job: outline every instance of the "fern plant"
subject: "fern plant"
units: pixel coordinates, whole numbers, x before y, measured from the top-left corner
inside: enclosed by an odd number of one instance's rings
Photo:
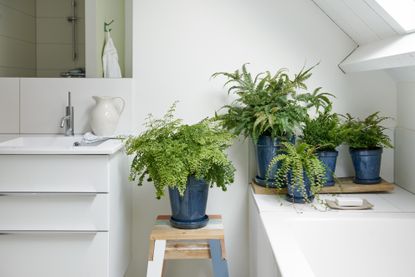
[[[354,149],[374,149],[384,147],[389,148],[393,148],[390,138],[384,133],[387,128],[379,125],[390,117],[385,117],[379,116],[379,112],[376,112],[361,120],[357,118],[353,118],[350,114],[346,114],[345,133],[346,131],[346,141],[349,146]]]
[[[331,94],[321,92],[321,88],[317,88],[311,93],[305,93],[299,94],[298,90],[306,90],[307,88],[305,81],[311,77],[311,71],[314,67],[304,70],[302,70],[291,79],[288,74],[286,69],[281,69],[272,75],[269,71],[258,74],[254,77],[249,73],[245,63],[241,70],[237,70],[233,73],[221,72],[213,74],[213,77],[223,76],[227,78],[225,86],[229,85],[228,94],[234,93],[239,97],[231,104],[223,107],[227,112],[218,115],[217,113],[216,118],[221,121],[224,127],[231,131],[236,135],[242,134],[246,137],[251,137],[256,142],[259,136],[264,135],[268,135],[277,138],[289,138],[307,117],[307,110],[313,107],[317,110],[321,107],[327,106],[330,102],[329,97]]]
[[[305,202],[310,202],[311,199],[307,192],[308,188],[305,186],[309,183],[310,187],[311,195],[316,195],[324,185],[325,181],[325,167],[317,157],[315,153],[315,148],[312,146],[302,142],[297,145],[286,142],[282,142],[282,148],[279,155],[275,156],[271,162],[268,169],[269,174],[272,167],[279,162],[280,166],[276,174],[276,184],[279,189],[287,185],[290,186],[292,191],[299,191]]]
[[[210,119],[205,119],[198,123],[191,125],[183,124],[181,120],[174,118],[175,103],[162,119],[154,119],[150,114],[145,125],[148,129],[137,136],[131,136],[125,142],[127,155],[134,155],[130,169],[130,180],[142,185],[146,177],[155,184],[157,199],[163,196],[166,187],[177,188],[181,195],[185,193],[188,176],[194,176],[198,179],[202,179],[209,183],[211,187],[215,185],[225,191],[227,185],[233,182],[235,169],[225,152],[226,148],[230,146],[234,136]]]
[[[343,124],[341,123],[339,115],[331,112],[332,109],[331,104],[324,109],[324,111],[319,113],[318,116],[313,119],[309,117],[306,118],[301,138],[303,142],[313,146],[319,151],[335,151],[335,148],[344,142],[346,132]]]

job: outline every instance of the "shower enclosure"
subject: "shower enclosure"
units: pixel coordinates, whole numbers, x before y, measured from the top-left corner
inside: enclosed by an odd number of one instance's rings
[[[36,46],[36,77],[85,77],[85,4],[85,0],[65,0],[53,1],[35,0],[36,12],[36,37],[37,41]]]
[[[85,39],[84,35],[85,23],[85,0],[78,0],[40,1],[36,0],[36,24],[37,42],[36,71],[38,77],[85,77]]]
[[[75,0],[71,0],[72,13],[71,15],[67,17],[67,21],[71,24],[72,32],[72,61],[76,62],[78,58],[78,54],[77,49],[78,46],[77,41],[77,26],[79,19],[77,16],[77,1]],[[85,76],[85,68],[83,67],[78,67],[61,73],[61,77],[79,77],[84,78]]]
[[[102,52],[105,41],[104,22],[114,22],[111,26],[112,31],[111,35],[118,51],[119,61],[123,76],[131,77],[132,73],[131,59],[132,55],[131,39],[132,23],[131,8],[133,0],[33,0],[5,1],[0,0],[0,25],[6,28],[0,28],[0,77],[34,77],[49,78],[76,77],[103,78]]]
[[[74,62],[77,58],[77,54],[76,35],[76,27],[78,19],[77,15],[76,14],[76,8],[77,4],[76,0],[71,0],[72,11],[72,15],[67,17],[68,22],[70,22],[72,26],[72,59]]]

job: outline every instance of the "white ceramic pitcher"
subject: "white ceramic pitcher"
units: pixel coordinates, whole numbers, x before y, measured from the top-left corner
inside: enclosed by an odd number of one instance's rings
[[[105,96],[101,97],[97,96],[91,96],[97,102],[91,113],[91,117],[90,124],[93,131],[95,135],[100,136],[110,136],[114,135],[120,117],[123,111],[125,106],[125,102],[123,98],[119,97],[111,97]]]

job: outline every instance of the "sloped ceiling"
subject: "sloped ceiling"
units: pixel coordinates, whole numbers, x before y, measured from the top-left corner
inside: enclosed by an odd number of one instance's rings
[[[372,45],[381,44],[386,39],[394,37],[399,38],[405,36],[400,29],[392,22],[373,7],[373,0],[310,0],[313,2],[346,34],[354,41],[359,48],[371,48]],[[415,51],[415,44],[412,53],[405,53],[402,55],[396,51],[395,56],[390,55],[390,58],[396,60],[389,63],[396,65],[389,67],[384,67],[396,81],[415,81],[415,66],[407,66],[409,62],[405,65],[402,61],[402,67],[399,66],[399,61],[413,59]],[[373,47],[373,54],[383,47],[377,48]],[[385,44],[383,48],[390,47]],[[347,58],[353,58],[354,52],[352,56]],[[380,65],[378,69],[382,69]]]
[[[384,39],[393,36],[399,35],[399,33],[381,16],[370,6],[366,0],[312,0],[321,10],[353,40],[359,45],[363,45],[375,41]]]

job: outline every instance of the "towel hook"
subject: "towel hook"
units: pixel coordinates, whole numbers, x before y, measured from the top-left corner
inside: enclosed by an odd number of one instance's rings
[[[113,30],[108,28],[114,21],[115,20],[111,20],[109,23],[105,22],[104,23],[104,32],[109,32]]]

